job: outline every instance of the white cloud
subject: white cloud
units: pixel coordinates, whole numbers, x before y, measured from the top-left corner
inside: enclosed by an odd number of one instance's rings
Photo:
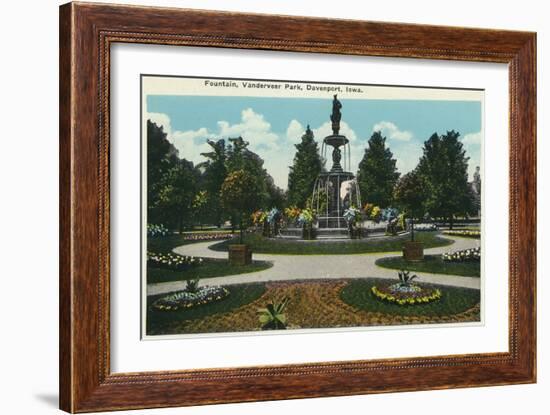
[[[317,128],[313,130],[315,138],[320,142],[326,137],[333,134],[332,127],[332,123],[327,121]],[[357,136],[353,129],[352,130],[346,122],[340,122],[340,129],[339,134],[346,136],[351,142],[357,140]]]
[[[286,137],[288,140],[295,141],[299,141],[305,130],[301,123],[294,119],[292,120],[291,120],[286,131]]]
[[[273,177],[277,185],[284,188],[287,186],[288,168],[292,161],[293,155],[293,149],[281,148],[286,142],[285,137],[281,137],[271,130],[271,124],[265,120],[264,116],[255,112],[252,108],[246,108],[241,113],[241,119],[239,123],[233,124],[223,120],[217,123],[218,131],[211,131],[204,127],[194,130],[181,131],[172,129],[170,117],[163,113],[148,113],[148,118],[158,125],[162,125],[169,141],[177,148],[180,156],[197,164],[205,161],[201,153],[211,151],[210,146],[206,143],[206,139],[228,138],[241,136],[250,143],[249,148],[258,154],[264,159],[264,166]],[[295,128],[295,124],[291,122]]]
[[[462,142],[466,151],[466,156],[470,157],[468,168],[469,176],[472,180],[476,167],[480,166],[481,160],[481,147],[482,135],[481,131],[467,134],[462,138]]]
[[[398,126],[391,122],[387,121],[381,121],[373,126],[373,132],[377,131],[381,131],[382,134],[392,140],[407,141],[411,140],[413,134],[409,131],[404,131],[399,129]]]
[[[163,113],[147,113],[147,118],[156,124],[160,127],[161,126],[163,127],[163,131],[169,136],[170,136],[172,132],[171,128],[171,124],[169,116]]]
[[[226,121],[218,121],[219,132],[217,135],[221,137],[234,137],[241,136],[250,143],[250,149],[253,151],[264,149],[278,150],[279,146],[279,136],[271,131],[271,124],[265,120],[263,115],[257,113],[251,108],[246,108],[241,113],[241,122],[237,124],[231,124]]]
[[[481,140],[482,136],[481,135],[481,131],[478,131],[480,132],[466,134],[462,139],[463,144],[468,146],[471,145],[476,145],[480,146],[481,144]]]

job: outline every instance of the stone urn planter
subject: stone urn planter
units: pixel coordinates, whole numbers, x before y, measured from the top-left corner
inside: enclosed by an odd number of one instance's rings
[[[251,264],[252,260],[252,252],[249,246],[244,244],[233,244],[229,246],[229,263],[232,265],[239,265],[237,266],[247,265]]]
[[[423,243],[418,241],[408,241],[403,244],[403,256],[405,260],[410,261],[419,261],[423,260],[424,256],[423,251]]]

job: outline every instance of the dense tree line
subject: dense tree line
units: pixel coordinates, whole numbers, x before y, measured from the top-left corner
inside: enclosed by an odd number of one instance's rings
[[[195,166],[192,162],[180,157],[177,150],[168,140],[163,128],[148,120],[147,127],[147,197],[148,223],[161,223],[169,227],[180,231],[195,224],[212,224],[220,227],[226,220],[231,220],[235,226],[243,219],[236,216],[236,212],[223,203],[223,199],[232,200],[230,195],[223,195],[223,185],[234,172],[246,172],[254,183],[243,190],[254,195],[246,200],[254,200],[254,206],[247,205],[247,208],[269,208],[276,206],[282,209],[285,202],[285,193],[275,185],[273,179],[267,172],[260,157],[248,148],[249,144],[242,137],[228,138],[228,143],[223,139],[207,141],[211,148],[210,152],[202,153],[206,161]],[[226,186],[228,190],[236,187]]]
[[[192,162],[180,157],[176,148],[169,142],[163,128],[148,120],[147,127],[147,201],[148,223],[160,223],[179,231],[196,224],[208,224],[220,226],[229,219],[234,227],[248,220],[236,207],[240,206],[248,212],[257,209],[269,209],[276,207],[281,210],[286,206],[305,207],[312,193],[315,181],[324,168],[324,163],[313,133],[308,126],[296,148],[293,164],[289,170],[287,194],[278,188],[266,170],[262,158],[251,150],[247,141],[240,137],[207,141],[211,151],[202,153],[205,161],[195,166]],[[479,193],[481,189],[479,173],[473,184],[468,182],[468,158],[457,131],[451,130],[442,135],[435,133],[424,142],[422,155],[415,169],[402,176],[397,170],[396,161],[381,132],[375,131],[370,138],[358,167],[357,178],[363,203],[381,208],[398,207],[411,218],[418,219],[428,216],[448,221],[451,226],[455,217],[460,216],[475,215],[479,208]],[[239,177],[248,184],[245,188],[238,186],[235,182]]]

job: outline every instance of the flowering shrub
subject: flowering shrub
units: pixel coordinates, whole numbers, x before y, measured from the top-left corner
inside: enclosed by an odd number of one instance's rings
[[[374,207],[375,206],[371,203],[365,203],[363,210],[367,217],[370,218],[371,216],[372,211]]]
[[[422,223],[418,224],[415,224],[414,226],[414,230],[417,231],[421,232],[426,231],[434,231],[438,230],[438,228],[435,224],[429,223]]]
[[[205,241],[225,239],[230,239],[234,238],[237,234],[220,232],[214,233],[208,232],[210,233],[201,233],[187,234],[182,238],[187,241]]]
[[[301,213],[301,209],[295,206],[290,206],[292,207],[285,208],[284,213],[287,218],[292,222],[297,221]]]
[[[475,248],[472,248],[453,252],[449,252],[442,254],[443,261],[448,262],[459,262],[476,261],[480,261],[481,255],[481,250],[480,246]]]
[[[165,236],[169,234],[169,230],[163,225],[162,224],[158,225],[154,224],[147,224],[147,235],[148,237],[152,237]]]
[[[315,212],[311,209],[307,208],[302,210],[298,217],[297,222],[300,226],[308,225],[312,224],[315,219]]]
[[[356,224],[360,222],[362,218],[361,211],[352,205],[351,207],[345,210],[343,214],[344,219],[349,223],[347,224]]]
[[[268,215],[267,212],[266,212],[262,210],[256,210],[251,216],[252,220],[254,225],[260,225],[264,223],[267,219]]]
[[[371,211],[370,215],[370,219],[376,222],[380,221],[382,215],[382,211],[379,206],[374,206]]]
[[[267,219],[268,223],[272,224],[276,222],[280,217],[280,211],[275,207],[273,207],[267,215]]]
[[[456,236],[467,237],[479,239],[481,236],[481,231],[477,230],[446,230],[442,232],[447,235]]]
[[[176,271],[180,271],[185,269],[191,266],[197,266],[203,264],[203,259],[191,256],[184,256],[171,253],[157,253],[147,252],[147,264],[153,267],[166,269]]]
[[[153,309],[164,311],[175,311],[181,309],[186,309],[200,305],[202,305],[221,300],[225,298],[229,295],[229,291],[225,288],[220,286],[204,286],[197,289],[193,292],[186,290],[173,293],[156,300],[152,305]]]

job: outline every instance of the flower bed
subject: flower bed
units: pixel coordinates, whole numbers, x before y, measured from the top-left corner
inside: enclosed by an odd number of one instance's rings
[[[199,233],[187,234],[183,236],[183,239],[187,241],[202,241],[219,240],[230,239],[234,238],[237,234],[221,232],[216,233]]]
[[[432,231],[436,231],[439,229],[438,228],[435,224],[429,223],[421,223],[419,224],[414,224],[414,231],[416,232],[420,232],[427,231],[425,232]]]
[[[153,237],[166,236],[169,234],[169,230],[163,225],[162,224],[158,225],[152,224],[147,224],[147,236],[149,237]]]
[[[481,246],[476,248],[472,248],[458,251],[444,253],[442,256],[443,261],[448,262],[459,262],[476,261],[480,261],[481,257]]]
[[[477,230],[446,230],[442,232],[444,233],[443,234],[454,236],[459,236],[464,237],[475,238],[479,239],[481,236],[481,231]]]
[[[191,256],[185,256],[169,253],[157,253],[147,252],[147,264],[153,267],[171,270],[174,271],[180,271],[186,269],[191,266],[197,266],[203,264],[203,259]]]
[[[426,286],[422,286],[418,284],[413,284],[403,285],[400,283],[393,283],[393,284],[378,286],[374,286],[370,289],[373,295],[380,300],[400,305],[412,305],[425,304],[439,300],[442,294],[439,289]]]
[[[182,309],[187,309],[198,306],[221,300],[225,298],[229,295],[229,291],[225,288],[220,286],[203,286],[205,287],[198,288],[196,292],[190,292],[186,290],[180,291],[164,296],[157,300],[152,304],[152,308],[161,311],[174,311]]]

